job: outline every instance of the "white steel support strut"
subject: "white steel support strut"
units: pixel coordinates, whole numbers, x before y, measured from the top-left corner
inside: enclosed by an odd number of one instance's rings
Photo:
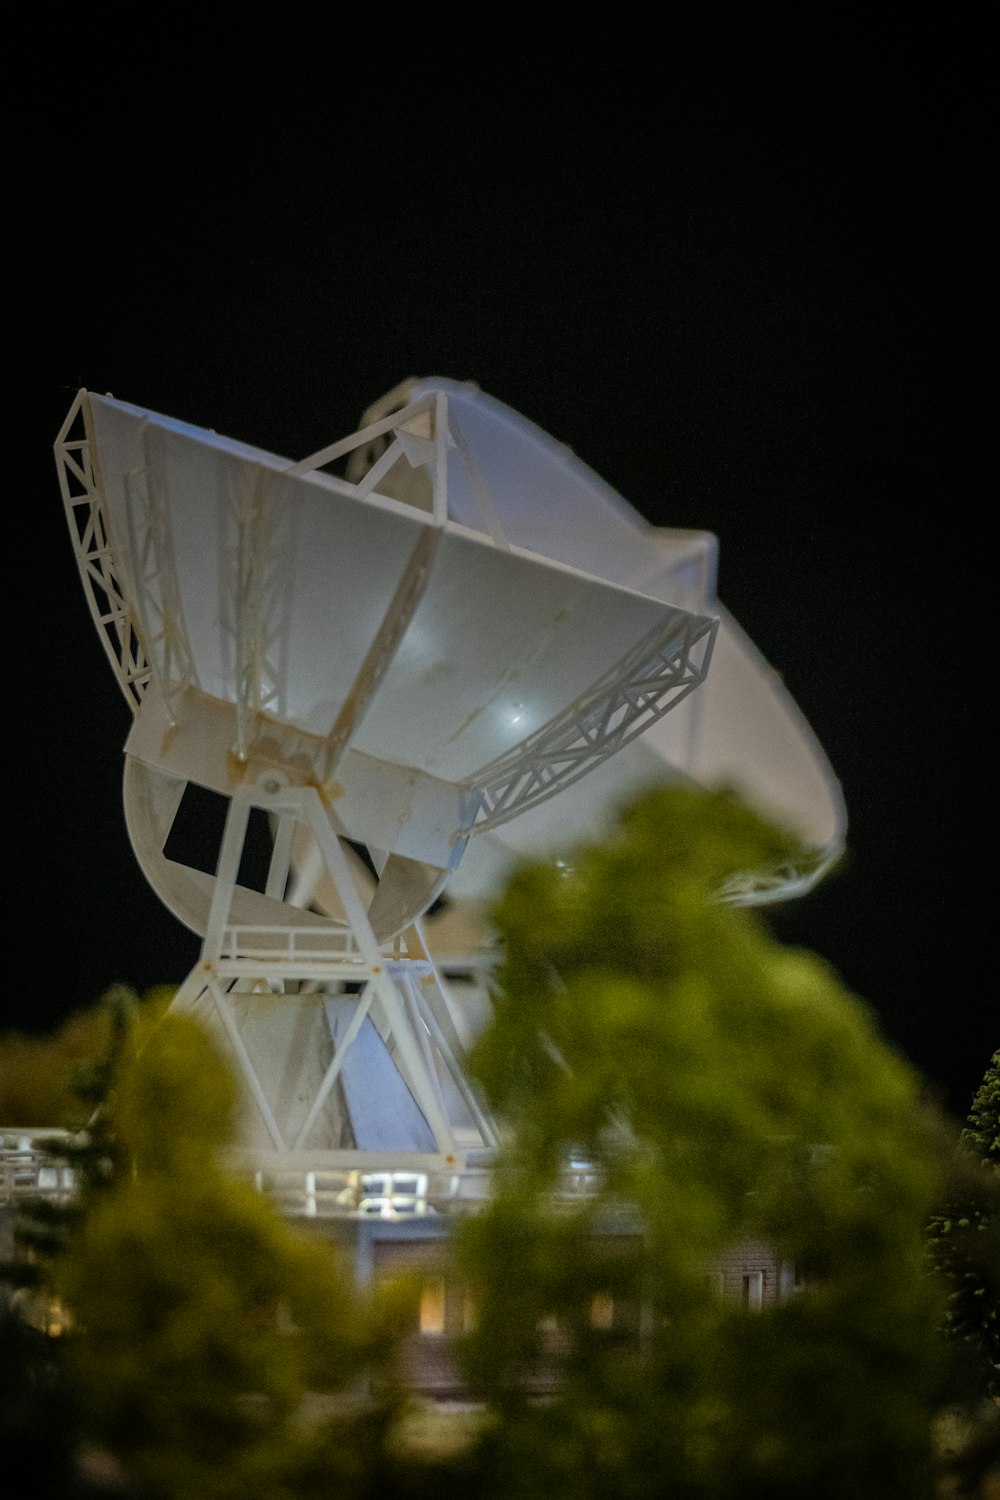
[[[496,1136],[464,1079],[448,1038],[423,1000],[418,981],[434,971],[422,947],[416,959],[383,956],[341,843],[315,788],[287,786],[279,774],[268,774],[259,785],[239,789],[231,798],[221,844],[201,958],[175,999],[174,1007],[219,1021],[236,1066],[258,1109],[274,1152],[301,1154],[367,1022],[369,1046],[384,1049],[383,1067],[390,1055],[442,1158],[457,1162],[458,1150],[439,1075],[438,1058],[454,1080],[483,1146],[493,1146]],[[331,994],[351,1017],[336,1033],[332,1056],[316,1085],[302,1117],[288,1118],[266,1089],[241,1030],[239,1005],[292,1004],[315,1016]],[[322,867],[339,897],[346,920],[303,921],[303,910],[282,899],[293,830],[304,823],[311,831]],[[264,896],[252,898],[237,882],[251,811],[256,805],[273,815],[276,825],[275,849]],[[356,1148],[357,1166],[364,1168],[365,1149]],[[414,1145],[400,1142],[401,1161]],[[371,1027],[377,1018],[381,1043]]]
[[[355,1007],[354,1014],[317,1091],[306,1117],[296,1136],[293,1148],[297,1151],[303,1149],[311,1129],[323,1108],[331,1090],[341,1071],[348,1051],[370,1011],[374,995],[373,987],[369,982]]]
[[[342,904],[349,927],[369,971],[372,985],[389,1023],[396,1045],[408,1072],[417,1102],[429,1125],[439,1149],[446,1155],[455,1155],[455,1139],[441,1104],[438,1080],[430,1076],[420,1042],[409,1026],[397,987],[388,973],[376,938],[353,880],[347,860],[315,788],[307,787],[295,790]]]

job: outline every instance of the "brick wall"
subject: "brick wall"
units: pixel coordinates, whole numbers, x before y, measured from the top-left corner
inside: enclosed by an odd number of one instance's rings
[[[462,1396],[462,1382],[455,1356],[455,1341],[470,1325],[475,1313],[465,1288],[449,1266],[447,1239],[425,1234],[413,1241],[399,1234],[390,1239],[375,1239],[371,1247],[370,1272],[375,1277],[412,1272],[419,1274],[423,1283],[419,1320],[405,1350],[405,1369],[414,1389],[438,1398]],[[791,1295],[795,1289],[794,1267],[779,1261],[765,1243],[745,1242],[735,1245],[711,1266],[708,1276],[721,1297],[751,1309],[769,1306]],[[595,1298],[591,1315],[598,1326],[638,1332],[640,1311],[632,1305],[618,1305],[610,1298]],[[545,1331],[546,1354],[529,1381],[530,1388],[543,1393],[557,1385],[561,1342],[557,1327]]]

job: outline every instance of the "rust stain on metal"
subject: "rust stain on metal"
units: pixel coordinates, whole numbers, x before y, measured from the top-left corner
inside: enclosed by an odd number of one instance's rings
[[[315,777],[309,777],[304,784],[315,788],[324,807],[329,809],[334,802],[344,795],[344,787],[342,783],[336,780],[322,781]]]
[[[240,784],[245,780],[249,763],[245,757],[240,757],[235,750],[231,749],[227,752],[226,761],[227,778],[231,783]]]

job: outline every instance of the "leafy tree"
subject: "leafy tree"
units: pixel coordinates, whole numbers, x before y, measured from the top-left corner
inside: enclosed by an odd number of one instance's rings
[[[982,1082],[974,1098],[963,1135],[963,1143],[987,1165],[1000,1170],[1000,1048],[993,1055]]]
[[[934,1371],[934,1294],[922,1266],[922,1232],[936,1180],[937,1148],[911,1069],[881,1041],[871,1016],[818,957],[778,945],[757,913],[712,899],[734,873],[782,863],[797,852],[793,840],[729,797],[677,788],[649,793],[624,813],[616,837],[572,854],[561,869],[529,864],[514,878],[494,915],[504,950],[493,1024],[477,1046],[472,1065],[510,1131],[489,1207],[462,1228],[457,1253],[478,1304],[478,1322],[464,1350],[470,1379],[493,1411],[481,1452],[493,1493],[523,1497],[700,1497],[704,1500],[855,1500],[918,1497],[928,1492]],[[807,1281],[798,1295],[752,1314],[715,1294],[710,1273],[728,1246],[763,1240]],[[574,1157],[594,1164],[598,1187],[590,1199],[559,1201],[566,1163]],[[531,1399],[532,1385],[547,1357],[560,1363],[558,1390],[546,1403]],[[622,1310],[612,1322],[594,1311],[611,1306]]]
[[[966,1374],[969,1397],[985,1393],[1000,1399],[1000,1050],[994,1052],[973,1102],[950,1170],[945,1205],[930,1221],[930,1254],[943,1279],[948,1293],[942,1330],[960,1352],[960,1372]]]
[[[161,1015],[175,992],[168,987],[156,987],[140,997],[126,985],[111,986],[96,1005],[74,1012],[52,1033],[38,1036],[14,1032],[0,1033],[0,1122],[10,1127],[65,1127],[79,1130],[94,1110],[92,1069],[110,1055],[121,1014],[139,1006],[146,1015]]]
[[[108,1127],[130,1166],[90,1208],[54,1263],[54,1286],[73,1316],[69,1350],[84,1391],[89,1428],[148,1500],[236,1500],[249,1495],[269,1500],[368,1493],[385,1461],[385,1441],[402,1399],[392,1362],[409,1303],[391,1287],[364,1305],[331,1248],[293,1231],[254,1188],[225,1171],[222,1152],[232,1137],[236,1083],[200,1028],[189,1018],[167,1016],[118,1071],[105,1108]],[[336,1391],[341,1401],[323,1421],[306,1420],[306,1396]]]
[[[16,1231],[25,1256],[6,1268],[7,1283],[31,1288],[40,1308],[58,1301],[70,1314],[70,1331],[56,1341],[8,1309],[0,1381],[4,1399],[3,1451],[33,1475],[38,1493],[73,1500],[106,1491],[85,1472],[87,1456],[126,1493],[148,1500],[310,1499],[383,1493],[399,1463],[388,1440],[405,1399],[394,1369],[401,1333],[411,1317],[412,1289],[401,1283],[362,1300],[333,1248],[291,1230],[256,1190],[225,1172],[222,1158],[234,1132],[235,1080],[192,1020],[162,1015],[170,994],[157,992],[147,1004],[117,987],[74,1032],[88,1035],[98,1055],[73,1047],[75,1115],[68,1104],[62,1120],[78,1127],[65,1149],[77,1169],[78,1192],[66,1206],[38,1200],[28,1206]],[[55,1038],[55,1057],[64,1059],[63,1038]]]
[[[0,1118],[17,1125],[61,1125],[69,1132],[59,1149],[60,1157],[75,1170],[76,1190],[70,1202],[56,1202],[42,1196],[24,1201],[11,1226],[15,1257],[0,1266],[0,1446],[13,1472],[31,1473],[37,1493],[72,1500],[93,1493],[77,1461],[85,1430],[82,1389],[67,1361],[63,1327],[55,1297],[54,1267],[86,1217],[90,1204],[126,1167],[103,1106],[135,1024],[140,998],[125,986],[113,986],[91,1010],[74,1014],[53,1037],[33,1038],[7,1035],[0,1051]],[[162,1015],[172,992],[157,989],[146,996],[145,1017]]]

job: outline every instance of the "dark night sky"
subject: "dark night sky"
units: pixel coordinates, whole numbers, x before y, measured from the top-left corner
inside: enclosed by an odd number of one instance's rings
[[[836,879],[775,919],[781,935],[821,952],[878,1014],[884,1031],[961,1116],[1000,1038],[986,872],[996,808],[986,755],[989,645],[982,477],[970,457],[985,429],[985,110],[960,54],[912,34],[868,39],[863,59],[831,34],[789,66],[764,46],[750,59],[731,38],[725,65],[621,67],[600,48],[556,83],[548,56],[513,60],[502,84],[392,58],[385,41],[323,66],[263,45],[235,76],[214,52],[183,87],[171,68],[183,45],[166,41],[126,77],[95,55],[84,102],[70,59],[45,102],[27,106],[22,127],[35,146],[12,170],[18,264],[8,303],[23,321],[11,359],[19,385],[9,427],[15,695],[14,932],[45,931],[13,966],[0,1023],[42,1029],[119,979],[140,986],[181,980],[198,948],[149,891],[129,848],[120,806],[121,749],[130,718],[90,625],[63,519],[50,445],[81,384],[298,458],[354,428],[364,405],[411,373],[472,379],[567,443],[653,522],[714,530],[720,538],[720,596],[783,676],[840,775],[848,802],[850,858]]]

